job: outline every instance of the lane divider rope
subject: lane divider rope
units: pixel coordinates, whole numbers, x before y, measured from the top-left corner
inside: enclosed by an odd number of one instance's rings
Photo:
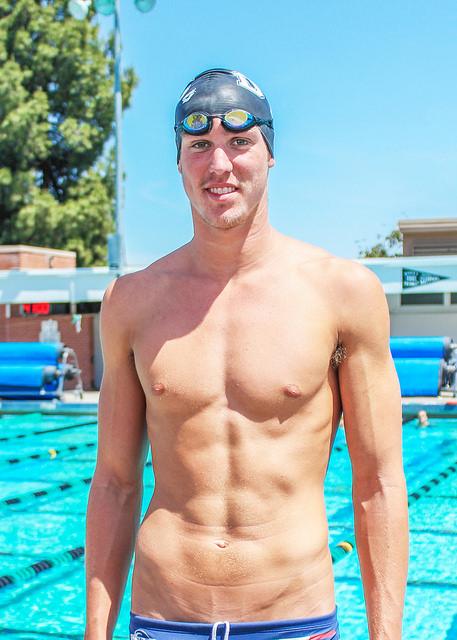
[[[424,465],[428,466],[432,463],[440,462],[452,445],[452,454],[455,449],[455,438],[443,440],[438,446],[431,450],[430,450],[428,458],[424,462],[422,453],[412,459],[404,465],[404,471],[414,470],[414,478],[423,474]],[[350,518],[353,510],[353,505],[351,503],[338,508],[332,515],[333,521],[339,522],[343,522],[348,518]],[[348,493],[348,489],[346,489],[346,494]],[[408,477],[411,477],[408,472]]]
[[[457,472],[457,460],[443,471],[423,485],[420,488],[408,495],[408,506],[412,504],[419,499],[425,495],[430,492],[433,487],[438,485],[445,479]]]
[[[27,581],[35,577],[39,574],[54,567],[63,565],[75,560],[84,555],[85,551],[84,546],[79,546],[72,549],[51,555],[44,559],[21,568],[11,573],[0,576],[0,589],[11,585]],[[152,466],[152,462],[147,462],[145,466]],[[83,479],[82,482],[92,479]]]
[[[0,589],[19,582],[24,582],[47,570],[57,566],[61,566],[79,558],[84,555],[85,551],[83,545],[57,554],[51,555],[44,559],[21,568],[11,573],[0,576]]]
[[[49,457],[53,460],[58,455],[62,453],[71,452],[82,449],[87,448],[95,447],[97,443],[95,442],[89,442],[76,445],[71,445],[58,449],[50,448],[45,452],[32,454],[15,458],[6,459],[0,460],[0,467],[9,465],[16,464]]]
[[[79,427],[97,424],[97,421],[91,420],[93,421],[79,423],[52,428],[51,429],[37,430],[26,433],[22,433],[13,435],[0,437],[0,442],[5,442],[17,439],[21,439],[29,437],[33,435],[37,435],[46,434],[54,432],[58,432],[67,430]]]
[[[70,489],[76,489],[81,488],[81,484],[88,486],[92,480],[92,476],[85,478],[79,478],[74,481],[52,486],[46,489],[26,492],[0,500],[0,511],[17,505],[23,503],[34,501],[34,499],[43,498],[50,495],[61,493]],[[144,466],[152,466],[152,462],[147,462]]]
[[[408,495],[408,506],[412,505],[423,496],[428,494],[434,486],[436,486],[453,474],[457,472],[457,459],[456,461],[423,485],[417,490]],[[348,554],[351,553],[356,546],[355,535],[332,545],[330,549],[333,564],[339,561]]]
[[[61,492],[80,488],[81,484],[86,485],[90,485],[92,477],[78,479],[77,481],[69,483],[69,482],[50,487],[46,489],[27,492],[19,495],[7,498],[0,501],[0,511],[22,504],[29,502],[35,498],[40,498],[52,495]]]

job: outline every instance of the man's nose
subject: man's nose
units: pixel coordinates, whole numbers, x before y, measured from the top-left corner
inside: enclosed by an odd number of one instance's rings
[[[232,170],[233,166],[230,159],[225,151],[222,147],[215,147],[210,160],[209,171],[213,173],[219,174],[233,171]]]

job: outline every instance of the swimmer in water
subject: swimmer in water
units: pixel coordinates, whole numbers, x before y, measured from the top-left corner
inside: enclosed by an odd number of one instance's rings
[[[120,277],[108,286],[102,304],[101,323],[104,369],[99,405],[99,431],[97,461],[88,501],[86,549],[86,640],[112,639],[133,554],[135,558],[132,580],[130,619],[130,639],[182,640],[234,638],[272,640],[282,637],[321,640],[339,639],[333,570],[324,498],[324,479],[342,411],[353,476],[353,500],[356,536],[371,639],[400,640],[407,572],[408,544],[407,492],[402,462],[402,419],[400,390],[389,346],[389,312],[381,282],[367,267],[334,255],[324,249],[280,233],[268,221],[268,176],[275,163],[273,120],[268,100],[257,84],[238,71],[215,69],[199,74],[183,91],[175,112],[177,165],[190,206],[195,233],[189,242],[140,271]],[[156,488],[140,524],[144,464],[151,444]],[[297,140],[302,140],[302,121],[295,124]]]
[[[418,426],[420,428],[428,427],[429,425],[429,421],[428,416],[425,410],[419,410],[418,415],[417,413],[418,423],[417,422]]]

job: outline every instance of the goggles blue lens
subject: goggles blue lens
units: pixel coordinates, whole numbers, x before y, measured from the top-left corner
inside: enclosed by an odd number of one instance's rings
[[[209,132],[212,126],[212,121],[214,117],[220,118],[224,127],[228,130],[233,131],[244,131],[256,125],[264,125],[272,126],[272,121],[259,119],[252,114],[242,109],[234,109],[222,114],[214,114],[210,115],[202,112],[197,112],[189,114],[182,122],[175,126],[175,130],[182,130],[191,135],[198,135]]]

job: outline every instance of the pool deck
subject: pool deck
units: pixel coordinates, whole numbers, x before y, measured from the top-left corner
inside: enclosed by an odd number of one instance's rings
[[[98,404],[99,397],[100,391],[84,391],[82,399],[75,395],[73,391],[64,391],[63,402],[68,403],[81,403]]]
[[[402,397],[402,405],[415,404],[426,404],[428,405],[433,404],[440,405],[453,404],[457,405],[457,397],[454,397],[450,394],[445,396],[431,397]]]

